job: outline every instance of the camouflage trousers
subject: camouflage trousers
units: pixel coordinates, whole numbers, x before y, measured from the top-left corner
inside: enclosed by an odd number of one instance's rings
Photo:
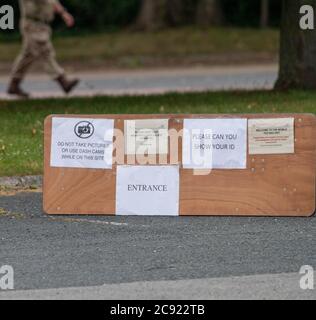
[[[11,77],[15,79],[23,79],[32,65],[36,63],[41,63],[44,69],[52,78],[56,78],[64,74],[64,70],[59,65],[56,60],[56,55],[51,40],[52,31],[49,25],[40,22],[28,20],[23,20],[21,23],[21,29],[23,40],[23,46],[20,54],[14,64]]]

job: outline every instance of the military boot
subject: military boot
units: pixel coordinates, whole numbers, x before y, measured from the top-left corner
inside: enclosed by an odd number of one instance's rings
[[[56,79],[57,83],[59,83],[59,84],[63,90],[66,94],[70,93],[79,83],[79,81],[81,80],[77,79],[68,80],[65,75],[62,75],[57,78]]]
[[[7,93],[11,95],[16,95],[22,98],[28,98],[29,96],[29,94],[23,91],[20,85],[22,81],[22,80],[17,78],[13,78],[10,83],[7,90]]]

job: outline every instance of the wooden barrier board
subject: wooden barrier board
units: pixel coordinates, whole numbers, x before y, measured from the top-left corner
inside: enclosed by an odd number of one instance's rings
[[[114,164],[112,170],[96,169],[61,168],[50,167],[52,129],[52,117],[75,118],[114,119],[115,128],[124,130],[124,120],[149,119],[169,119],[169,129],[173,128],[177,130],[183,129],[183,119],[219,119],[223,118],[270,119],[290,117],[294,119],[295,141],[295,154],[280,154],[250,155],[247,151],[247,168],[240,170],[223,170],[215,169],[208,175],[193,175],[193,169],[184,169],[181,165],[182,154],[181,143],[178,151],[179,161],[175,161],[168,155],[165,160],[167,164],[180,165],[180,195],[179,214],[183,216],[215,215],[254,216],[312,216],[315,211],[316,141],[316,117],[311,114],[278,114],[200,115],[150,115],[51,115],[45,121],[44,143],[45,147],[44,162],[44,211],[48,214],[86,214],[115,215],[116,207],[116,178],[117,164]],[[127,164],[127,156],[124,156],[124,163],[118,164]],[[124,140],[121,147],[124,153]]]

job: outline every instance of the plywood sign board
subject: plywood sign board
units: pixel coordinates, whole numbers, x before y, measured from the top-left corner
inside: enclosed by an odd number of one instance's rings
[[[316,117],[311,114],[296,114],[190,115],[171,114],[169,115],[50,115],[45,122],[44,187],[44,210],[47,214],[154,215],[208,216],[215,215],[258,216],[311,216],[315,211],[316,139]],[[173,134],[166,137],[167,130]]]

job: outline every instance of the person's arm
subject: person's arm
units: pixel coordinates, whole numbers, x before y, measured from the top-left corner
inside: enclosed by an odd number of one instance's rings
[[[56,0],[54,6],[54,8],[55,12],[61,16],[65,23],[68,27],[73,27],[75,23],[74,17],[65,9],[60,2]]]

